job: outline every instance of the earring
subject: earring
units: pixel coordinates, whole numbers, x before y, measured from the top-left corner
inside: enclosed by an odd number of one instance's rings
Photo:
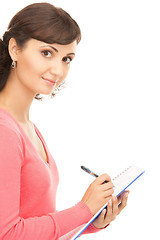
[[[13,68],[15,68],[16,64],[15,60],[13,60],[11,66]]]

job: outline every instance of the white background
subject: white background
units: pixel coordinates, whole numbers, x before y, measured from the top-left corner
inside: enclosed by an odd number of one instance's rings
[[[147,172],[130,188],[131,192],[129,198],[127,207],[108,228],[98,233],[80,237],[82,239],[93,240],[116,239],[148,239],[153,236],[155,240],[159,238],[159,225],[158,221],[160,212],[159,203],[159,173],[160,147],[160,71],[160,10],[159,1],[151,0],[114,0],[110,1],[104,0],[97,1],[93,0],[84,1],[66,0],[54,0],[49,2],[61,7],[70,13],[80,25],[82,32],[82,40],[78,47],[76,57],[72,63],[70,72],[67,78],[68,86],[57,95],[54,99],[41,102],[35,100],[32,106],[30,116],[42,133],[58,166],[60,176],[60,180],[57,198],[57,209],[61,210],[76,204],[82,197],[86,189],[94,178],[81,171],[80,166],[85,165],[99,174],[106,172],[112,177],[130,165],[136,164]],[[0,36],[4,33],[10,20],[15,13],[25,6],[36,1],[13,1],[5,0],[0,8]]]

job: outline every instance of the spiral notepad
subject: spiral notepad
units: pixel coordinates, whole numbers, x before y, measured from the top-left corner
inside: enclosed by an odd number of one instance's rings
[[[113,190],[114,188],[114,195],[118,197],[121,193],[125,190],[135,181],[145,172],[135,166],[131,166],[127,168],[122,172],[114,178],[112,180],[113,186],[114,184]],[[92,218],[88,223],[81,228],[79,232],[78,232],[73,236],[71,240],[73,240],[77,239],[88,226],[95,220],[102,211],[103,209],[107,207],[107,202]]]

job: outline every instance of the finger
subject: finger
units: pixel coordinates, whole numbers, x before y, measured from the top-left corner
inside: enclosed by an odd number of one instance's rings
[[[125,191],[120,195],[118,197],[118,203],[120,204],[122,202],[123,198],[125,195],[131,193],[128,191],[129,190]]]
[[[105,208],[101,213],[100,215],[102,220],[104,221],[105,218],[107,213],[107,209]]]
[[[105,225],[105,221],[106,211],[108,210],[104,209],[103,210],[97,218],[93,221],[93,225],[97,228],[104,228],[106,224]]]
[[[103,222],[105,218],[107,213],[107,209],[106,208],[104,209],[103,210],[98,217],[98,221]]]
[[[128,193],[129,195],[129,191],[128,190],[123,192],[118,196],[118,199],[119,201],[123,199],[124,195]]]
[[[107,212],[106,216],[109,217],[112,215],[112,199],[110,199],[107,206]]]
[[[120,213],[125,206],[126,208],[128,198],[128,194],[130,193],[126,192],[123,197],[122,200],[122,201],[119,205],[119,211]]]
[[[113,189],[113,183],[111,182],[107,182],[109,183],[105,183],[101,185],[101,190],[106,191],[108,189]]]
[[[98,219],[102,222],[100,223],[103,223],[103,228],[107,226],[108,224],[108,218],[106,217],[107,215],[107,209],[105,208],[101,213],[99,217],[101,217]]]
[[[122,194],[118,196],[118,203],[120,204],[121,203],[123,198],[125,194],[125,192],[122,193]]]
[[[117,215],[119,213],[118,202],[118,198],[115,196],[113,196],[113,214]]]
[[[104,198],[112,197],[113,191],[114,193],[113,189],[109,189],[103,192],[103,194]]]
[[[98,177],[97,178],[95,181],[98,183],[96,184],[103,184],[105,181],[110,182],[111,180],[110,176],[107,174],[103,174]]]

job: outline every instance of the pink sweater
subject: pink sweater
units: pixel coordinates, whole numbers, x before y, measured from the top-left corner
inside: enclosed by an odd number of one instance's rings
[[[92,215],[88,207],[83,202],[79,202],[74,206],[68,209],[61,211],[56,211],[56,193],[59,179],[56,165],[54,160],[51,155],[43,138],[39,131],[35,125],[35,130],[44,147],[50,163],[45,163],[23,130],[18,123],[7,111],[0,109],[0,239],[7,240],[56,240],[67,233],[90,220]],[[97,230],[92,224],[85,233],[96,232]]]

